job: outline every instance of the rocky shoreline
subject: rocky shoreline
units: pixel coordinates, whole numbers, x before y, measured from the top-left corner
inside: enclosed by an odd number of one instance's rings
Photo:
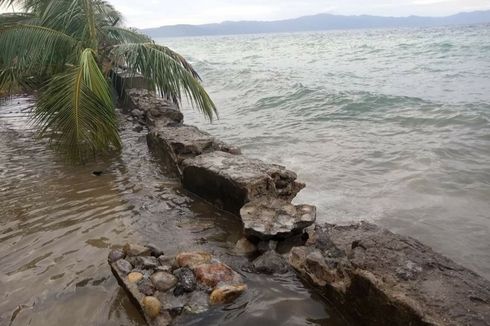
[[[237,251],[256,258],[243,268],[260,273],[282,273],[292,268],[331,302],[361,325],[490,325],[490,282],[433,251],[414,239],[397,235],[373,225],[365,223],[348,226],[316,225],[316,208],[311,205],[294,205],[290,202],[305,185],[297,180],[297,175],[284,167],[244,157],[238,149],[222,142],[195,127],[183,124],[183,115],[175,106],[145,89],[126,86],[122,91],[127,113],[149,129],[147,140],[148,146],[161,165],[163,171],[181,179],[184,188],[207,200],[218,208],[228,211],[239,217],[244,225],[243,238],[237,244]],[[156,317],[170,322],[171,318],[148,314],[140,292],[132,292],[128,276],[136,272],[143,276],[137,281],[148,280],[152,275],[127,270],[121,271],[110,258],[111,266],[120,283],[142,310],[149,324],[153,325]],[[133,269],[138,269],[136,264],[129,262]],[[119,260],[128,255],[124,251]],[[212,294],[207,303],[213,302]],[[159,312],[169,310],[163,307]]]

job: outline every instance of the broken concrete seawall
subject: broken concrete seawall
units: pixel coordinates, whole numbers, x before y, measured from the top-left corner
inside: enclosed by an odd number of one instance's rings
[[[282,244],[295,240],[291,250],[283,254],[293,268],[341,311],[352,316],[361,325],[490,325],[490,282],[469,270],[434,252],[430,248],[411,238],[397,235],[366,222],[349,226],[315,225],[316,209],[310,205],[292,205],[291,201],[305,185],[297,180],[297,174],[284,167],[245,157],[235,147],[220,141],[195,127],[183,124],[183,116],[176,106],[147,90],[126,88],[124,92],[126,112],[149,129],[147,140],[149,148],[162,165],[163,170],[181,179],[184,187],[215,205],[240,217],[244,225],[244,236],[261,252],[269,253]],[[270,241],[275,243],[261,250]]]

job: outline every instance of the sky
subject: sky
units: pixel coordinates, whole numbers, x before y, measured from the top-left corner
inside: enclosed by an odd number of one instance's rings
[[[490,10],[490,0],[107,0],[125,15],[127,26],[140,28],[157,27],[165,25],[186,24],[218,23],[224,21],[249,20],[275,20],[291,18],[307,15],[322,13],[349,15],[367,14],[385,16],[407,16],[412,15],[435,16],[445,16],[465,11]]]

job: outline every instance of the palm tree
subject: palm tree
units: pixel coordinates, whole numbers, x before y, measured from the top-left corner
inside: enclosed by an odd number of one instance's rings
[[[13,6],[21,11],[0,15],[0,93],[11,94],[19,89],[38,88],[39,93],[32,117],[39,130],[41,136],[47,136],[55,148],[75,161],[85,161],[90,155],[120,148],[121,142],[118,133],[112,87],[114,81],[113,72],[121,67],[130,73],[143,75],[161,95],[172,99],[179,105],[184,96],[211,121],[217,112],[214,104],[200,83],[199,75],[182,56],[166,47],[155,43],[150,38],[135,31],[122,27],[121,14],[105,0],[0,0],[0,6]]]

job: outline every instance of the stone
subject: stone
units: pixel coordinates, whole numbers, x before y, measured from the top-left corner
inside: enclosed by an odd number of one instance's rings
[[[354,225],[342,226],[328,224],[315,227],[306,246],[295,247],[289,254],[289,262],[298,273],[314,284],[341,312],[354,318],[359,324],[371,326],[378,325],[487,325],[490,318],[490,281],[486,280],[469,270],[459,265],[412,238],[398,235],[369,223],[362,222]]]
[[[124,259],[125,257],[125,255],[123,251],[118,249],[115,249],[110,252],[108,256],[108,260],[110,263],[115,262],[120,259]]]
[[[128,261],[124,259],[121,259],[115,262],[115,266],[117,269],[119,271],[125,275],[129,274],[132,271],[133,267]]]
[[[157,317],[160,313],[161,309],[161,302],[155,297],[151,296],[147,296],[143,298],[142,304],[144,311],[149,317],[153,319]]]
[[[227,304],[232,302],[246,291],[247,286],[243,284],[237,285],[227,285],[219,286],[212,291],[209,298],[211,305],[222,304]]]
[[[208,263],[211,261],[212,257],[209,253],[201,252],[185,252],[178,254],[176,257],[177,266],[182,267],[188,267],[192,268],[198,265]]]
[[[235,272],[228,266],[222,263],[213,263],[211,264],[203,264],[198,266],[194,268],[194,272],[196,276],[197,282],[202,285],[209,288],[213,288],[220,284],[237,284],[242,283],[241,276]]]
[[[162,250],[156,246],[152,244],[148,244],[144,246],[149,249],[150,249],[150,251],[151,255],[158,258],[159,257],[164,255],[162,254],[164,254]]]
[[[258,273],[269,274],[283,274],[289,272],[289,266],[286,260],[283,256],[272,250],[270,250],[258,257],[252,262],[253,270]]]
[[[155,287],[153,283],[148,279],[143,279],[142,281],[138,283],[138,289],[139,291],[147,296],[152,296],[155,292]]]
[[[143,274],[142,274],[138,272],[132,272],[128,274],[128,282],[132,283],[136,283],[143,279]]]
[[[124,247],[123,249],[125,254],[128,256],[149,256],[151,252],[150,249],[140,245],[127,243]]]
[[[258,238],[262,240],[278,239],[281,240],[292,236],[302,232],[307,227],[313,224],[316,219],[316,207],[309,205],[294,205],[284,200],[276,198],[266,198],[247,203],[241,208],[240,213],[241,218],[244,225],[244,232],[247,237]]]
[[[239,216],[242,207],[247,203],[264,197],[279,198],[289,201],[294,198],[299,191],[304,188],[304,184],[296,181],[297,177],[295,173],[279,165],[267,164],[261,161],[220,151],[216,151],[202,154],[193,158],[188,158],[182,162],[183,184],[186,189],[202,197],[220,208],[235,214]]]
[[[134,262],[135,260],[135,266],[139,267],[137,268],[148,269],[155,269],[159,264],[158,259],[152,256],[137,256],[139,257],[135,257]]]
[[[222,142],[218,141],[212,136],[194,126],[180,124],[178,125],[172,125],[162,126],[158,128],[153,128],[151,132],[147,135],[147,143],[150,150],[161,162],[166,171],[181,176],[181,164],[183,160],[197,156],[201,154],[216,151],[231,151],[235,153],[238,151],[236,148],[229,146]]]
[[[242,255],[248,255],[252,254],[257,251],[257,247],[251,242],[246,238],[245,237],[240,239],[239,239],[236,244],[234,249],[235,253]]]
[[[150,278],[151,281],[157,290],[162,291],[166,291],[174,287],[177,283],[177,278],[173,275],[169,273],[163,272],[157,272],[153,274],[152,274]]]
[[[190,268],[184,267],[183,268],[177,269],[174,273],[178,279],[179,280],[179,284],[185,292],[191,292],[195,290],[196,288],[196,278],[194,273]]]

